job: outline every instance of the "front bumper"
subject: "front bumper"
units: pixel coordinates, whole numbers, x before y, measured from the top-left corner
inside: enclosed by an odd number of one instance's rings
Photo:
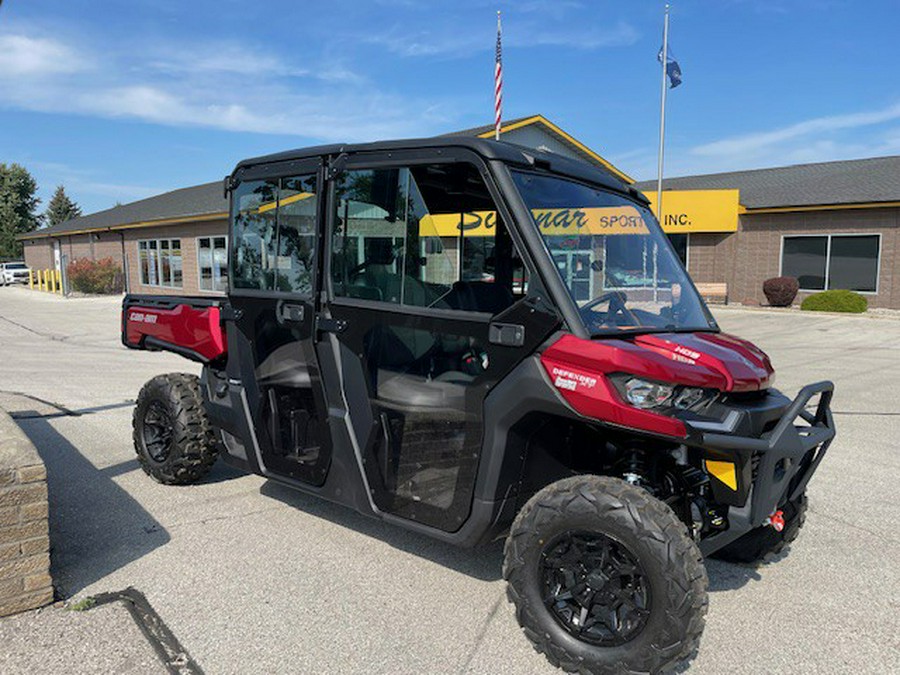
[[[735,462],[738,478],[736,488],[730,496],[727,487],[713,483],[714,495],[729,505],[728,529],[701,540],[700,547],[704,554],[709,554],[733,541],[754,528],[763,525],[772,513],[801,494],[819,465],[835,435],[835,430],[830,405],[833,394],[833,383],[825,381],[805,386],[792,401],[772,430],[755,437],[700,431],[696,445],[702,447],[707,460]],[[810,403],[818,395],[814,412],[809,409]]]

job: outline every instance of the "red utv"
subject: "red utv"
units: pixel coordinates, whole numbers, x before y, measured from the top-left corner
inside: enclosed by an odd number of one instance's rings
[[[123,342],[130,348],[172,351],[203,364],[202,376],[160,375],[143,387],[134,412],[134,443],[143,469],[161,483],[186,484],[203,478],[219,454],[228,463],[409,529],[466,547],[506,536],[504,575],[523,632],[554,665],[585,673],[658,672],[690,657],[698,645],[708,604],[704,554],[742,561],[758,561],[791,543],[804,520],[806,486],[834,436],[828,381],[805,386],[792,401],[771,387],[774,371],[766,355],[752,344],[720,332],[640,193],[600,170],[554,155],[479,139],[445,138],[305,149],[242,161],[224,183],[231,200],[227,297],[126,296],[123,309]]]

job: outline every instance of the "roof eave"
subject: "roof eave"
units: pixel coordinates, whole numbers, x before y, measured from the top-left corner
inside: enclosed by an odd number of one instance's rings
[[[186,223],[203,222],[228,218],[228,212],[215,212],[203,214],[195,214],[162,219],[132,222],[106,226],[90,227],[81,229],[50,232],[35,231],[15,236],[17,241],[23,241],[41,239],[51,239],[62,238],[67,236],[132,229],[174,225]]]

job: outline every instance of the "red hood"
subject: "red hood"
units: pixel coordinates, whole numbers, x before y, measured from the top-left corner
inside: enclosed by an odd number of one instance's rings
[[[774,371],[768,357],[751,343],[730,335],[718,333],[668,333],[640,335],[629,339],[609,339],[587,340],[566,334],[543,353],[545,357],[596,373],[624,372],[660,381],[736,392],[760,390],[769,387],[774,379]]]

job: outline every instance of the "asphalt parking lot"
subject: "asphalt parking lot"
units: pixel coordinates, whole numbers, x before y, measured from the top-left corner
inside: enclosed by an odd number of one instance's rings
[[[534,653],[517,626],[500,577],[502,546],[471,551],[455,549],[219,465],[202,485],[180,488],[158,486],[140,471],[131,446],[131,403],[145,380],[166,371],[197,372],[196,365],[172,355],[130,352],[119,344],[118,298],[66,300],[20,288],[0,288],[0,406],[12,412],[44,457],[49,472],[53,576],[63,597],[80,597],[133,586],[141,591],[206,673],[559,673]],[[710,605],[706,631],[691,673],[900,673],[900,504],[898,500],[900,411],[900,320],[731,309],[716,313],[724,329],[754,341],[771,355],[777,371],[777,387],[792,395],[805,382],[834,379],[838,437],[810,487],[810,513],[800,539],[781,560],[758,570],[709,561]],[[44,631],[31,644],[61,657],[53,671],[65,671],[64,631],[7,618],[0,625],[0,672],[23,669],[22,640],[14,659],[5,636]],[[130,672],[151,672],[153,668],[138,658]]]

